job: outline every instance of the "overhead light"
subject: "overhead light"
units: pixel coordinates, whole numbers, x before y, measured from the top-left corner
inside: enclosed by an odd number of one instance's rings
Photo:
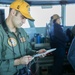
[[[0,4],[0,7],[9,7],[9,5],[7,4]]]
[[[42,5],[41,8],[44,9],[52,8],[52,5]]]

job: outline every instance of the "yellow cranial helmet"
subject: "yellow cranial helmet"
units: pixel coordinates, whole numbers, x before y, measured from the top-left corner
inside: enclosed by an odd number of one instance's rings
[[[31,16],[30,13],[29,9],[30,11],[30,5],[26,2],[23,0],[15,0],[14,2],[10,4],[10,8],[12,8],[19,11],[22,15],[26,17],[27,19],[34,20]]]

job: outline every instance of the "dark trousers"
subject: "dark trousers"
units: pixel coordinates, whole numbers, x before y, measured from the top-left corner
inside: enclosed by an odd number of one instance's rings
[[[54,62],[52,70],[52,75],[62,75],[63,73],[62,72],[64,59],[66,53],[65,52],[65,48],[61,47],[58,47],[56,51],[52,54],[54,54]]]

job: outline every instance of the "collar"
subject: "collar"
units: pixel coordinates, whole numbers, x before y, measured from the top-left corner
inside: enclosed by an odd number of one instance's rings
[[[4,29],[6,33],[12,33],[7,26],[6,22],[5,20],[2,24],[3,28]],[[16,28],[16,33],[19,34],[20,33],[18,28]]]

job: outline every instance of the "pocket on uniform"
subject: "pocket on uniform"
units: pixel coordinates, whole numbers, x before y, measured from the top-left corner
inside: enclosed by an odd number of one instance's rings
[[[2,61],[1,66],[1,71],[8,71],[9,69],[9,61]]]

